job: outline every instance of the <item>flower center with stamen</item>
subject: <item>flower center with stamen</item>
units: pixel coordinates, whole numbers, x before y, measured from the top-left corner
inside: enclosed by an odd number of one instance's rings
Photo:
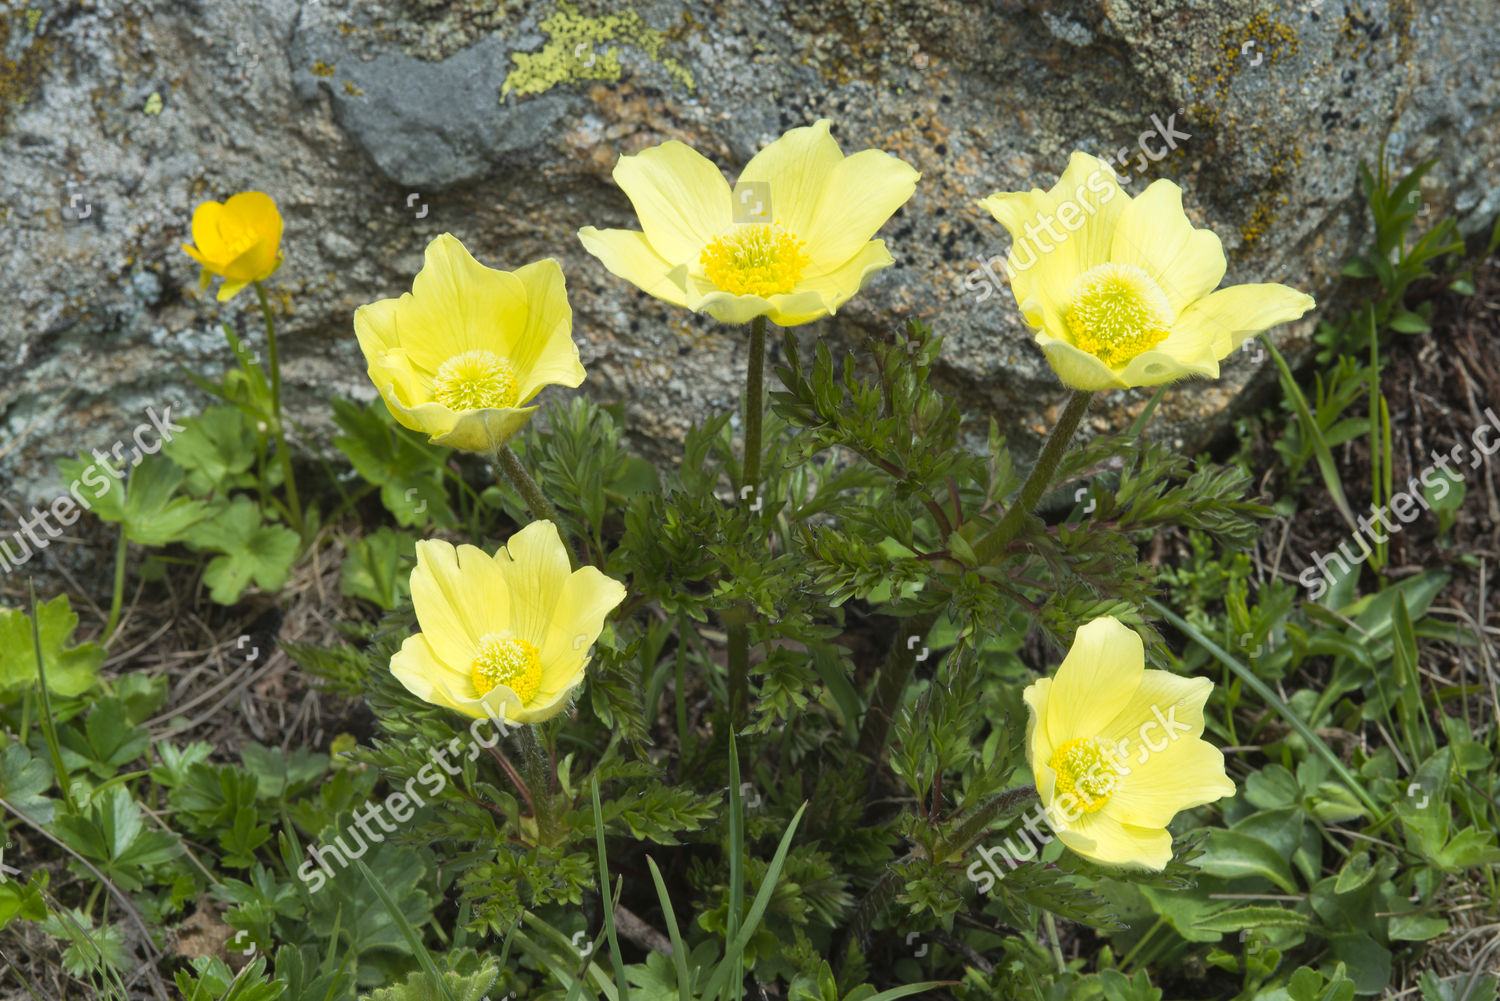
[[[433,379],[434,400],[456,412],[511,407],[517,403],[518,385],[515,367],[509,360],[485,349],[473,349],[450,358],[440,366]]]
[[[1094,267],[1077,278],[1072,287],[1067,322],[1075,346],[1097,357],[1112,368],[1123,367],[1139,354],[1157,345],[1170,334],[1174,316],[1166,295],[1148,273],[1136,265],[1111,262]]]
[[[708,279],[719,289],[737,295],[758,295],[763,297],[790,292],[794,289],[810,260],[803,249],[805,243],[777,225],[759,224],[740,224],[711,242],[700,254],[700,263]]]
[[[243,225],[236,221],[220,220],[217,229],[220,242],[217,252],[223,259],[224,263],[230,263],[255,246],[260,241],[260,234],[251,227]]]
[[[527,702],[537,693],[542,675],[539,651],[536,646],[506,630],[487,634],[481,639],[471,667],[471,677],[478,695],[483,696],[497,686],[502,684],[514,691],[523,703]]]
[[[1056,773],[1055,798],[1070,792],[1079,799],[1083,814],[1091,814],[1102,808],[1117,789],[1121,773],[1118,764],[1120,757],[1118,749],[1113,743],[1101,737],[1072,739],[1058,746],[1048,764]]]

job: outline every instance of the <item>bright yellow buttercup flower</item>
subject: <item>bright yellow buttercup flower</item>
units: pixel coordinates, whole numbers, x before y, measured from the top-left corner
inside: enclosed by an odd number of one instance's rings
[[[846,157],[830,134],[830,121],[821,119],[815,125],[791,130],[756,154],[746,165],[733,192],[714,163],[681,142],[672,141],[620,159],[612,174],[633,204],[644,231],[580,229],[579,239],[610,271],[656,297],[730,323],[744,323],[760,315],[781,326],[794,326],[833,314],[877,272],[894,263],[883,242],[871,238],[909,198],[920,174],[897,157],[873,148]]]
[[[998,193],[978,202],[1009,230],[1013,243],[1007,262],[1014,297],[1061,382],[1074,389],[1093,390],[1157,385],[1196,375],[1218,378],[1220,362],[1247,339],[1275,325],[1298,318],[1315,305],[1311,296],[1281,284],[1246,284],[1215,290],[1227,271],[1220,239],[1211,231],[1193,228],[1182,208],[1180,187],[1168,180],[1156,180],[1137,198],[1124,193],[1108,163],[1076,151],[1059,181],[1049,191]]]
[[[215,274],[225,279],[217,295],[218,301],[227,301],[247,284],[268,278],[281,263],[280,242],[283,230],[283,221],[273,200],[263,192],[251,191],[233,195],[224,203],[210,201],[200,204],[194,212],[191,227],[194,245],[184,244],[181,248],[202,266],[200,288],[206,289]]]
[[[1102,617],[1080,628],[1070,651],[1052,679],[1038,679],[1023,692],[1028,709],[1027,754],[1042,805],[1054,830],[1067,847],[1097,863],[1161,870],[1172,858],[1172,839],[1165,827],[1176,813],[1234,794],[1236,788],[1226,775],[1222,753],[1201,738],[1204,728],[1203,708],[1213,684],[1208,678],[1182,678],[1162,670],[1146,670],[1142,640],[1114,617]]]
[[[458,239],[446,232],[431,241],[411,293],[359,307],[354,316],[355,330],[372,379],[395,418],[406,427],[428,434],[432,442],[467,451],[494,452],[524,426],[536,408],[524,406],[547,385],[579,386],[586,375],[571,335],[572,315],[559,262],[547,258],[508,273],[478,264]]]
[[[417,697],[476,719],[492,718],[509,723],[539,723],[561,712],[584,676],[591,646],[599,636],[606,616],[625,598],[625,587],[590,565],[571,572],[567,549],[552,521],[538,521],[518,531],[491,557],[478,547],[427,539],[416,544],[417,565],[411,575],[412,600],[421,632],[406,639],[390,663],[392,674]]]

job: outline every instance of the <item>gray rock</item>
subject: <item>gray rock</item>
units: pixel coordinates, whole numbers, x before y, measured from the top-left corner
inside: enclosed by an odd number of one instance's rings
[[[55,489],[54,458],[113,443],[149,406],[181,397],[188,413],[208,402],[179,375],[179,365],[213,376],[224,368],[221,319],[263,350],[253,295],[222,306],[197,291],[197,266],[181,252],[195,204],[252,188],[273,194],[286,217],[285,264],[269,282],[280,312],[290,407],[315,436],[327,433],[330,396],[373,397],[349,322],[359,304],[407,290],[428,239],[451,230],[486,264],[507,268],[555,255],[567,273],[589,393],[605,403],[624,399],[636,443],[662,458],[705,412],[733,405],[742,377],[745,334],[656,302],[605,272],[576,242],[579,226],[636,227],[628,202],[609,177],[618,156],[673,137],[688,141],[732,173],[785,129],[830,116],[846,152],[878,145],[923,171],[915,198],[881,232],[898,262],[833,319],[801,330],[841,345],[892,335],[906,315],[923,316],[947,339],[939,378],[973,412],[1029,442],[1063,397],[1006,289],[993,287],[980,264],[1004,252],[1009,238],[973,201],[995,191],[1050,185],[1074,148],[1109,154],[1175,114],[1181,147],[1126,173],[1134,193],[1160,175],[1180,181],[1190,216],[1224,237],[1232,281],[1284,280],[1323,297],[1369,225],[1356,188],[1356,164],[1385,146],[1394,165],[1441,157],[1423,192],[1472,233],[1500,211],[1500,80],[1492,70],[1500,31],[1491,0],[1375,0],[1356,11],[1339,2],[1296,0],[1273,16],[1254,0],[951,4],[851,0],[614,5],[482,0],[245,0],[85,0],[0,13],[0,291],[0,468],[9,504]],[[1230,360],[1222,381],[1174,388],[1158,416],[1161,432],[1194,448],[1223,426],[1257,366],[1248,356]],[[1144,394],[1111,394],[1095,423],[1117,422]],[[1275,335],[1292,342],[1311,328],[1310,318]]]

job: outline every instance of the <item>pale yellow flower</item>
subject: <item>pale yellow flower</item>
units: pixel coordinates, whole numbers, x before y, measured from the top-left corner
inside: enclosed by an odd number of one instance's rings
[[[1048,191],[997,193],[978,202],[1009,230],[1013,243],[1007,260],[1011,288],[1026,320],[1060,380],[1074,389],[1093,390],[1156,385],[1195,375],[1218,378],[1219,363],[1247,339],[1273,326],[1298,318],[1315,305],[1311,296],[1281,284],[1246,284],[1215,290],[1227,271],[1220,239],[1211,231],[1194,228],[1183,211],[1181,189],[1169,180],[1156,180],[1134,199],[1123,191],[1108,163],[1076,151],[1059,181]]]
[[[571,335],[572,315],[559,262],[547,258],[508,273],[478,264],[458,239],[446,232],[431,241],[411,293],[362,306],[355,313],[354,326],[371,378],[395,418],[406,427],[428,434],[432,442],[467,451],[494,452],[524,426],[536,408],[524,406],[547,385],[579,386],[586,375]]]
[[[283,230],[283,220],[273,200],[262,191],[236,193],[223,203],[211,201],[201,203],[195,210],[191,224],[194,245],[184,244],[181,248],[201,265],[200,289],[206,289],[215,274],[225,279],[217,295],[219,302],[228,300],[247,284],[268,278],[282,262],[279,248]]]
[[[416,544],[417,564],[411,575],[412,602],[421,632],[406,639],[390,663],[392,674],[417,697],[476,719],[492,718],[509,723],[538,723],[560,713],[583,680],[591,646],[598,637],[608,614],[625,598],[625,587],[590,565],[571,572],[567,549],[552,521],[538,521],[518,531],[492,557],[477,547],[427,539]]]
[[[1026,746],[1040,800],[1059,839],[1076,853],[1107,865],[1162,870],[1172,857],[1172,839],[1165,827],[1176,813],[1234,794],[1235,786],[1226,776],[1222,752],[1201,738],[1205,726],[1203,708],[1213,685],[1208,678],[1182,678],[1162,670],[1145,670],[1143,643],[1137,634],[1113,617],[1102,617],[1078,629],[1072,648],[1052,679],[1038,679],[1022,693],[1029,710]]]
[[[883,242],[872,237],[913,192],[919,172],[891,154],[871,148],[846,157],[830,134],[830,121],[821,119],[815,125],[791,130],[756,154],[742,171],[734,191],[711,161],[681,142],[672,141],[620,159],[612,175],[633,203],[643,231],[580,229],[579,239],[610,271],[656,297],[729,323],[745,323],[760,315],[781,326],[794,326],[833,314],[877,272],[894,263]]]

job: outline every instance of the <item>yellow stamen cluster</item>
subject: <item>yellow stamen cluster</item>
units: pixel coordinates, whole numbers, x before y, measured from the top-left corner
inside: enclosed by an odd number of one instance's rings
[[[1056,773],[1055,798],[1070,793],[1079,799],[1083,814],[1091,814],[1102,808],[1117,789],[1122,771],[1120,766],[1118,749],[1110,742],[1101,737],[1072,739],[1058,746],[1048,764]]]
[[[1136,265],[1111,262],[1094,267],[1078,277],[1072,287],[1067,323],[1076,347],[1097,357],[1112,368],[1121,368],[1141,353],[1157,345],[1170,334],[1174,317],[1168,298],[1148,273]]]
[[[757,295],[763,297],[790,292],[794,289],[810,259],[803,249],[805,242],[775,225],[741,224],[715,239],[700,254],[700,263],[706,276],[718,289],[737,295]]]
[[[473,349],[450,358],[440,366],[433,380],[434,400],[455,412],[511,407],[516,405],[519,387],[515,367],[509,360],[485,349]]]
[[[216,249],[216,256],[223,259],[226,263],[232,262],[259,242],[263,235],[252,227],[238,223],[228,219],[219,219],[217,230],[220,244]]]
[[[535,645],[505,630],[495,633],[488,633],[481,640],[471,668],[471,675],[477,694],[482,697],[498,685],[502,684],[514,691],[523,704],[527,702],[537,693],[542,675],[539,649]]]

